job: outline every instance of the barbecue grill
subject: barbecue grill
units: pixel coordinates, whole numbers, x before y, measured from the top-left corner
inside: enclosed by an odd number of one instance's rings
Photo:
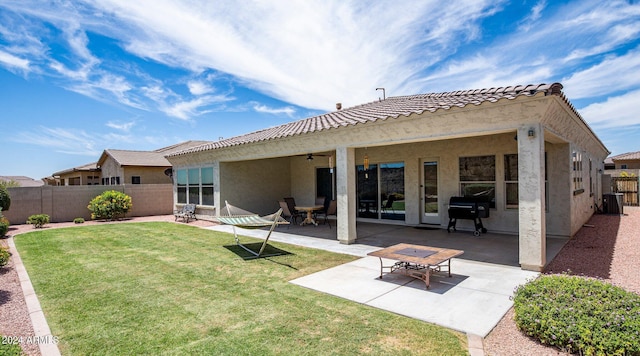
[[[450,198],[448,211],[449,217],[449,221],[447,231],[451,233],[451,230],[456,231],[456,224],[458,219],[462,219],[473,220],[475,225],[474,236],[478,236],[482,233],[486,233],[487,229],[483,226],[481,218],[489,218],[489,203],[485,198],[471,197],[454,197],[456,196]]]

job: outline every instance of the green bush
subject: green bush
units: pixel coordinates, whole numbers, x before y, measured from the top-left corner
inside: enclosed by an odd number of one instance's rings
[[[0,221],[0,237],[4,237],[8,231],[9,224],[1,220]]]
[[[18,343],[9,342],[5,342],[5,343],[0,342],[0,356],[19,356],[24,355],[20,346]],[[6,339],[10,339],[10,337],[2,336],[0,334],[0,339],[4,340]]]
[[[640,296],[598,280],[566,275],[555,275],[551,276],[543,276],[516,289],[514,299],[515,321],[517,326],[528,335],[537,339],[542,343],[554,346],[563,350],[584,355],[640,355]]]
[[[0,246],[0,267],[3,267],[7,265],[9,261],[9,259],[11,255],[8,250],[8,248]]]
[[[10,195],[9,195],[8,191],[4,185],[0,185],[0,209],[4,211],[8,211],[10,207],[11,203]]]
[[[78,217],[80,218],[76,218],[72,221],[76,224],[81,224],[85,222],[84,218]]]
[[[112,190],[110,191],[106,191],[96,197],[89,202],[88,209],[90,210],[92,219],[100,219],[113,220],[122,218],[131,209],[132,205],[131,197],[121,192]]]
[[[45,214],[36,214],[28,217],[27,224],[33,224],[35,229],[36,228],[42,228],[42,227],[50,222],[50,218],[49,215]]]
[[[0,237],[1,237],[5,236],[8,230],[9,224],[10,226],[9,220],[5,218],[2,214],[2,208],[0,208]]]

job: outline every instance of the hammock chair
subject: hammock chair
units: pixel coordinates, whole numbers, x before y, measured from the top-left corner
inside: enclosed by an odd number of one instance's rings
[[[261,255],[264,251],[271,234],[277,225],[288,224],[290,223],[288,221],[281,217],[282,209],[279,209],[276,213],[261,217],[259,215],[231,205],[225,200],[225,206],[221,211],[218,220],[222,223],[232,225],[235,239],[237,245],[253,255],[256,258],[274,256],[276,255]],[[258,253],[241,244],[236,231],[236,227],[247,229],[258,229],[266,227],[270,227],[269,231]]]

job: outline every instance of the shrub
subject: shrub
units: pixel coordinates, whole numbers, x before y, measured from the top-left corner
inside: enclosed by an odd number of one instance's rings
[[[110,191],[106,191],[92,199],[87,207],[90,210],[92,219],[101,219],[112,220],[121,218],[131,209],[132,205],[131,197],[121,192],[112,190]]]
[[[543,276],[516,289],[514,299],[515,321],[517,326],[528,335],[537,339],[541,342],[574,353],[578,352],[584,355],[640,355],[640,296],[598,280],[566,275],[556,275],[552,276]]]
[[[84,218],[80,217],[76,218],[72,221],[76,224],[81,224],[85,222]]]
[[[10,195],[9,195],[8,191],[4,185],[0,185],[0,209],[6,211],[8,211],[10,207],[11,203]]]
[[[27,224],[33,224],[35,229],[36,228],[41,228],[45,225],[49,223],[50,219],[49,215],[45,214],[36,214],[28,217]]]
[[[1,220],[0,221],[0,237],[4,237],[8,231],[9,224]]]
[[[7,265],[9,261],[9,259],[11,255],[8,250],[8,248],[0,246],[0,267],[3,267]]]
[[[9,220],[5,218],[2,214],[2,208],[0,208],[0,237],[1,237],[5,236],[8,230],[9,224],[10,226]]]

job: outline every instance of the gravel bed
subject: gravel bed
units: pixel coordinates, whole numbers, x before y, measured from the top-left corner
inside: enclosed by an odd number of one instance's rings
[[[640,207],[624,207],[625,215],[594,215],[589,221],[562,249],[546,268],[545,273],[563,273],[568,271],[572,274],[598,278],[636,293],[640,293],[640,279],[636,277],[640,267]],[[4,268],[0,269],[0,334],[7,336],[21,336],[25,338],[34,335],[17,274],[12,261]],[[517,329],[513,320],[512,308],[484,340],[485,355],[569,355],[556,349],[543,345],[524,335]],[[126,222],[153,221],[174,221],[173,215],[126,219]],[[8,234],[14,235],[34,229],[30,225],[10,226]],[[23,344],[23,350],[28,355],[40,355],[37,345]],[[199,220],[188,223],[195,226],[212,226],[212,222]],[[45,228],[52,228],[74,226],[73,223],[48,224]],[[84,224],[93,224],[105,222],[88,221]],[[0,244],[6,246],[6,241],[0,239]]]

